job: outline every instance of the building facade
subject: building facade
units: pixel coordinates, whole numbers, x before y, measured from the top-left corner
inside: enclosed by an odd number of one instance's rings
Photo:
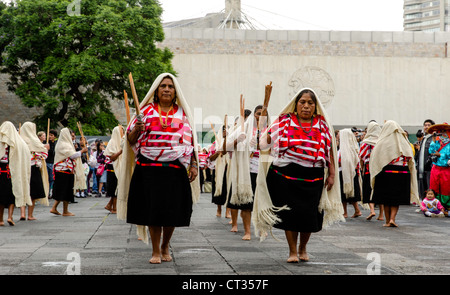
[[[450,8],[450,0],[404,0],[404,31],[424,31],[429,32],[450,31],[450,16],[449,12]]]

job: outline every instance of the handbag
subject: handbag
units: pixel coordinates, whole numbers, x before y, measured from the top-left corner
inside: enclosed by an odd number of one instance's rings
[[[105,164],[100,164],[96,171],[96,175],[99,176],[101,176],[103,173],[105,169]]]

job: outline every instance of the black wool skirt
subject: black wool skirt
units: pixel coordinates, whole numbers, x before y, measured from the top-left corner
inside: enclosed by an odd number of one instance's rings
[[[370,173],[365,173],[363,176],[363,203],[367,204],[368,203],[373,203],[370,199],[372,191],[370,180]]]
[[[6,171],[10,171],[9,170],[6,163],[0,163],[0,170],[3,172],[0,172],[0,205],[2,205],[6,207],[12,204],[15,204],[15,199],[12,188],[12,184],[9,172]]]
[[[358,177],[359,179],[359,174],[356,174],[353,181],[354,189],[354,196],[347,198],[344,192],[344,189],[342,172],[341,170],[339,173],[340,180],[340,184],[341,202],[343,202],[352,203],[361,201],[361,191],[359,182]]]
[[[41,173],[40,168],[34,165],[31,168],[30,190],[30,195],[32,200],[44,198],[46,197],[43,182]]]
[[[391,206],[406,205],[410,205],[410,179],[411,175],[408,167],[392,165],[386,165],[379,174],[375,176],[375,184],[372,198],[372,202],[376,204],[381,204]]]
[[[55,177],[54,181],[52,194],[52,198],[58,201],[62,201],[73,202],[74,200],[74,193],[73,189],[74,185],[74,174],[55,171],[54,176]]]
[[[140,156],[132,176],[128,198],[127,219],[128,223],[139,225],[154,226],[172,226],[176,227],[189,226],[192,212],[192,194],[187,172],[185,167],[177,160],[172,162],[155,162]]]
[[[106,192],[106,197],[117,197],[116,193],[117,183],[118,181],[115,173],[111,164],[107,164],[106,169],[107,169],[107,173]]]
[[[217,205],[225,205],[225,204],[227,197],[227,183],[226,179],[227,169],[227,165],[225,168],[223,179],[222,190],[222,194],[218,196],[214,196],[216,188],[215,179],[215,170],[213,170],[212,183],[212,203],[216,204]]]
[[[324,184],[324,168],[311,168],[291,163],[285,167],[271,166],[266,179],[270,196],[274,206],[279,207],[287,205],[291,210],[283,210],[275,214],[282,220],[273,226],[276,228],[298,232],[317,232],[322,229],[323,219],[323,213],[319,212],[318,208]],[[314,181],[304,181],[307,180],[316,180]]]

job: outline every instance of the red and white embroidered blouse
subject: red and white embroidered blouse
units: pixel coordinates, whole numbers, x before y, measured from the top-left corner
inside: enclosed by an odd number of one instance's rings
[[[178,160],[187,168],[194,150],[192,129],[182,108],[175,104],[173,108],[168,114],[161,110],[161,118],[165,121],[167,114],[167,128],[162,127],[160,121],[160,116],[158,112],[158,104],[154,103],[150,103],[143,107],[141,111],[143,116],[142,120],[145,125],[145,130],[140,134],[136,143],[132,148],[136,157],[140,154],[149,159],[154,161],[167,162]],[[136,117],[128,128],[127,132],[131,132],[134,127],[136,122]]]
[[[328,126],[323,116],[319,115],[314,116],[312,123],[303,123],[300,127],[300,123],[295,113],[290,113],[281,116],[275,121],[270,130],[271,138],[274,143],[272,147],[272,154],[275,158],[272,164],[276,166],[285,166],[292,162],[306,167],[329,167],[330,161],[332,136],[330,134]]]

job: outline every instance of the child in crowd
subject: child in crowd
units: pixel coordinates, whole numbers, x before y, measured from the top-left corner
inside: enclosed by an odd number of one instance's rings
[[[442,205],[438,199],[436,199],[434,190],[430,189],[429,188],[426,192],[426,196],[425,197],[421,203],[421,209],[425,216],[430,217],[441,217],[448,216],[448,213]]]

